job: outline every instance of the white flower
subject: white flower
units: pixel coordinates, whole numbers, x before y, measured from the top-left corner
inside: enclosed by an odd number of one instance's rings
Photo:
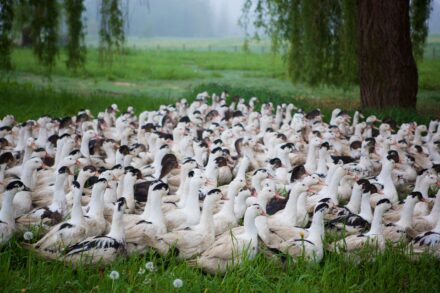
[[[154,271],[155,270],[154,263],[152,262],[148,262],[145,264],[145,268],[150,271]]]
[[[143,282],[145,284],[149,284],[151,281],[151,279],[149,278],[145,278]]]
[[[179,288],[183,286],[183,281],[180,279],[176,279],[173,281],[173,285],[175,288]]]
[[[144,268],[140,268],[138,272],[139,276],[140,275],[144,274],[146,270]]]
[[[119,279],[120,275],[119,272],[115,271],[111,271],[111,273],[109,275],[110,279],[115,280]]]
[[[33,239],[33,233],[30,231],[28,231],[23,234],[23,238],[27,241],[29,241]]]

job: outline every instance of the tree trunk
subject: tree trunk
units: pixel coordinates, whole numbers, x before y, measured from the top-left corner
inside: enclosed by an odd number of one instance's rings
[[[359,66],[360,92],[362,107],[373,107],[377,108],[388,107],[395,107],[416,108],[416,99],[418,88],[418,76],[416,64],[413,55],[410,34],[409,9],[409,0],[358,0],[359,53]]]

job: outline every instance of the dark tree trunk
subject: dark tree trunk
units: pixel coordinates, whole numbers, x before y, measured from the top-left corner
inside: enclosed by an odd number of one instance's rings
[[[418,76],[416,64],[413,55],[410,34],[409,9],[409,0],[358,0],[359,51],[359,65],[360,93],[362,106],[379,108],[386,107],[396,107],[415,108],[418,88]]]

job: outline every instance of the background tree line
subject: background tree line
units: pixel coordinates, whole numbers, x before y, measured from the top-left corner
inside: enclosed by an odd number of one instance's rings
[[[12,70],[11,55],[15,40],[20,39],[21,46],[30,46],[40,64],[50,70],[55,64],[61,41],[65,45],[67,56],[66,66],[73,71],[84,66],[86,60],[85,27],[84,13],[85,9],[84,0],[0,0],[0,67],[7,70]],[[100,8],[99,49],[101,63],[111,63],[113,54],[121,50],[125,41],[123,4],[123,0],[100,0]],[[61,27],[66,27],[65,40],[61,40]]]

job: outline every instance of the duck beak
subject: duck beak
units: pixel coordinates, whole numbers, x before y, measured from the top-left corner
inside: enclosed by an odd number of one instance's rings
[[[30,192],[32,190],[28,187],[26,186],[25,185],[23,190],[26,191]]]
[[[261,211],[261,216],[268,216],[266,212],[262,210]]]
[[[230,198],[226,197],[228,196],[222,193],[221,199],[223,200],[227,200]]]
[[[273,179],[273,176],[270,174],[269,173],[267,178],[269,179]]]
[[[437,181],[436,185],[439,186],[440,186],[440,180],[438,181]]]
[[[281,199],[280,200],[285,198],[281,196],[279,192],[276,192],[275,194],[275,198],[277,199]]]

